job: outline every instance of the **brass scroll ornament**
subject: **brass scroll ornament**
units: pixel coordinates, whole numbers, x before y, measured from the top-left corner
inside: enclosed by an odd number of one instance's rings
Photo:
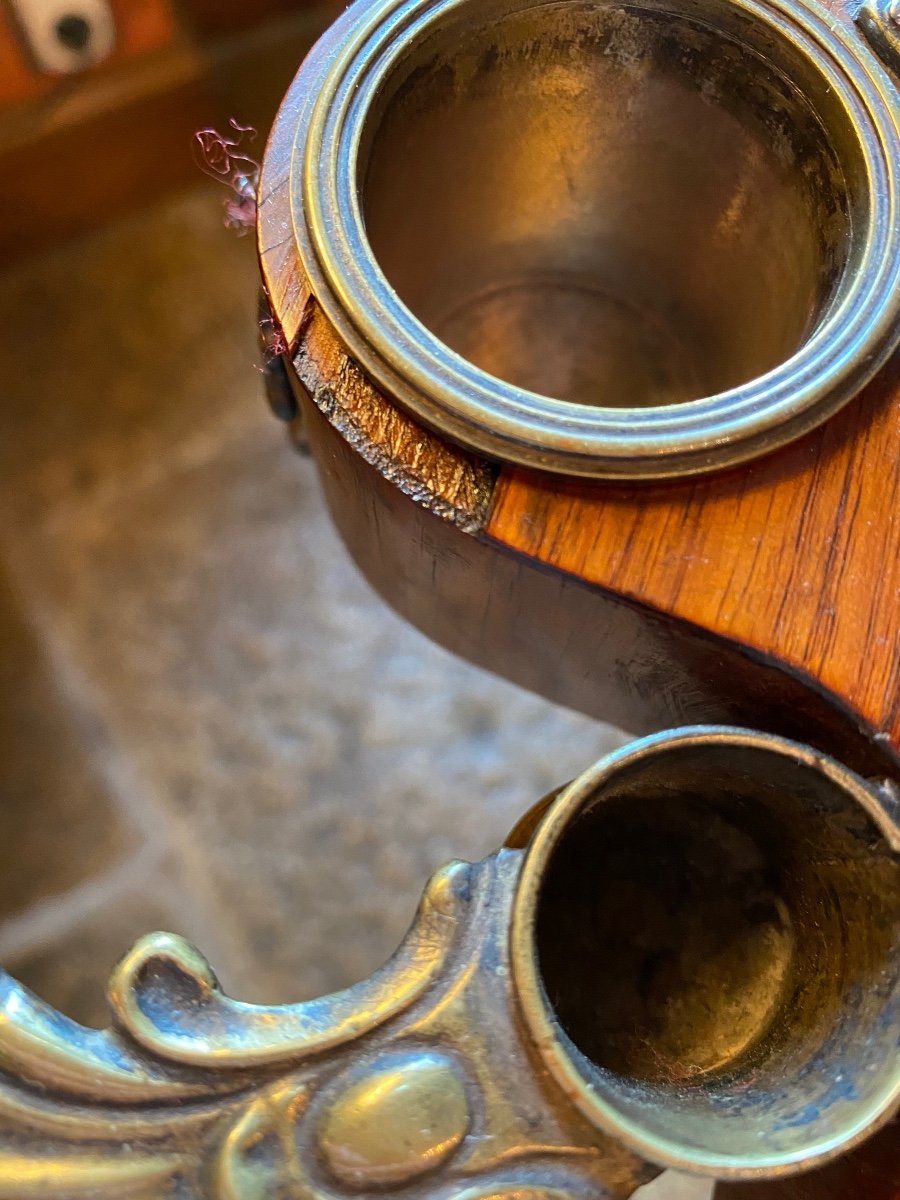
[[[854,1145],[889,1119],[900,1101],[900,831],[891,814],[891,795],[807,747],[745,730],[699,726],[645,738],[605,758],[531,813],[498,852],[476,864],[453,862],[432,877],[402,948],[373,978],[326,998],[284,1007],[253,1006],[226,998],[204,959],[179,937],[160,933],[140,941],[117,968],[110,984],[111,1028],[93,1032],[56,1013],[5,974],[0,983],[0,1197],[291,1200],[370,1194],[482,1200],[629,1196],[664,1165],[735,1180],[776,1176],[816,1165]]]

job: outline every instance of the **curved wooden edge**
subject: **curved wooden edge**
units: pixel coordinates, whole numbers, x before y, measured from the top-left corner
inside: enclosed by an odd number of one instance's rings
[[[740,565],[749,563],[747,583],[772,605],[781,583],[782,611],[774,630],[786,635],[805,617],[803,604],[822,604],[824,593],[802,588],[792,597],[791,573],[804,549],[785,548],[785,530],[775,521],[764,532],[774,572],[757,578],[734,516],[698,529],[727,543],[722,551],[680,550],[673,534],[671,549],[616,526],[617,519],[636,526],[655,513],[665,522],[678,512],[670,485],[641,498],[568,481],[502,470],[494,488],[492,468],[423,429],[381,395],[346,356],[314,301],[293,362],[307,433],[337,527],[364,573],[380,593],[412,623],[455,652],[555,701],[642,732],[689,721],[730,721],[771,730],[814,744],[867,774],[897,774],[898,743],[849,700],[839,672],[855,667],[862,682],[882,682],[882,698],[895,685],[896,658],[874,646],[876,672],[865,675],[866,659],[823,656],[817,672],[806,655],[790,656],[756,619],[763,610],[759,601],[730,610],[749,619],[749,632],[710,618],[699,605],[723,601],[711,585],[692,589],[692,560],[696,552],[707,579],[715,568],[732,572],[724,589],[734,588]],[[629,586],[629,552],[652,573],[649,579],[686,589],[669,597]],[[751,484],[758,467],[735,489],[722,488],[712,498],[718,505],[758,496]],[[831,613],[831,629],[861,629],[878,638],[877,626],[842,622],[843,614]],[[584,561],[605,567],[593,575],[570,559],[586,544],[592,552]],[[678,595],[698,600],[698,608],[679,612]],[[694,481],[690,489],[712,488],[717,481]],[[822,627],[811,625],[808,645]]]
[[[487,518],[495,471],[484,460],[443,440],[389,401],[349,357],[312,296],[297,255],[289,197],[294,131],[303,97],[296,80],[285,99],[270,134],[260,175],[257,227],[258,249],[263,280],[272,314],[294,366],[296,378],[310,398],[362,457],[410,498],[468,532],[482,528]]]
[[[261,166],[257,192],[257,246],[263,280],[274,318],[278,321],[287,346],[295,348],[311,294],[307,282],[300,269],[295,243],[289,193],[294,134],[303,97],[295,80],[283,101],[271,130]]]
[[[347,358],[314,303],[294,360],[306,430],[335,522],[359,565],[375,588],[412,623],[453,651],[555,701],[642,732],[689,721],[727,721],[759,727],[815,744],[866,774],[896,774],[897,746],[804,662],[780,656],[761,639],[739,638],[715,621],[694,620],[632,592],[614,575],[611,583],[571,570],[563,555],[617,514],[636,522],[656,504],[665,514],[667,499],[660,495],[610,497],[597,516],[579,506],[597,504],[601,488],[503,471],[493,492],[490,466],[446,444],[388,402]],[[624,534],[605,561],[611,573],[629,544]],[[511,509],[516,484],[528,490],[529,506]],[[502,521],[513,510],[520,541],[504,533]],[[730,560],[733,571],[744,559],[739,541]],[[561,511],[564,518],[551,535],[553,514]],[[664,550],[659,579],[669,579]],[[636,554],[653,550],[632,539]],[[691,488],[710,487],[715,481],[693,482]]]
[[[311,401],[361,457],[411,500],[469,533],[482,529],[487,519],[495,474],[487,463],[447,443],[386,400],[336,342],[331,326],[314,301],[309,301],[309,312],[293,363],[296,376]]]
[[[645,488],[594,487],[510,469],[501,474],[486,532],[499,542],[552,567],[731,641],[805,676],[856,713],[873,738],[896,752],[900,747],[900,361],[895,359],[848,408],[814,433],[777,454],[722,475]]]
[[[713,634],[567,576],[480,534],[467,533],[406,497],[388,478],[365,460],[315,405],[304,399],[302,420],[333,520],[353,558],[372,586],[405,618],[443,647],[536,693],[600,719],[611,720],[637,735],[680,724],[722,722],[764,729],[816,745],[866,776],[894,774],[898,765],[887,747],[872,739],[853,714],[815,682]]]

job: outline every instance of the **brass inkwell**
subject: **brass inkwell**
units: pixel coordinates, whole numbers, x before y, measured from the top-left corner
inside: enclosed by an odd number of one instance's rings
[[[521,0],[388,0],[351,7],[313,51],[294,86],[303,107],[280,117],[293,138],[290,186],[293,233],[310,289],[356,362],[403,407],[450,438],[500,459],[573,474],[658,478],[728,466],[790,441],[834,413],[876,372],[896,345],[900,300],[900,224],[897,175],[900,153],[896,88],[856,28],[806,0],[653,0],[629,5]],[[893,27],[891,14],[865,13],[868,28]]]

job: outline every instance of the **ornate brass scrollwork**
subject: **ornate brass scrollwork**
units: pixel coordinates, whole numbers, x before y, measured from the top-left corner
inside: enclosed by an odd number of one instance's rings
[[[270,1008],[239,1003],[223,995],[207,962],[187,942],[168,934],[155,934],[138,943],[116,970],[108,990],[114,1025],[103,1033],[82,1029],[39,1002],[8,976],[3,979],[1,1044],[6,1075],[0,1094],[5,1146],[0,1154],[0,1197],[159,1197],[169,1183],[173,1194],[231,1200],[338,1196],[429,1180],[429,1194],[498,1195],[540,1185],[550,1195],[582,1194],[589,1180],[600,1194],[628,1195],[649,1173],[639,1159],[594,1133],[576,1114],[558,1113],[523,1052],[516,1032],[505,943],[521,852],[506,850],[480,864],[451,863],[432,877],[407,940],[388,965],[369,980],[342,993],[303,1004]]]
[[[0,981],[0,1200],[171,1197],[219,1200],[319,1200],[373,1193],[478,1200],[506,1197],[627,1197],[666,1164],[739,1179],[784,1173],[825,1160],[889,1119],[900,1096],[896,1045],[900,976],[900,835],[872,787],[810,749],[745,731],[704,728],[646,738],[604,759],[519,825],[506,846],[478,864],[452,862],[431,878],[408,936],[392,959],[367,981],[325,998],[275,1008],[242,1003],[224,996],[206,960],[180,937],[159,933],[140,941],[117,967],[108,989],[112,1023],[104,1032],[85,1029],[50,1009],[5,973]],[[704,826],[713,822],[723,864],[742,892],[716,899],[720,865],[696,859]],[[736,1002],[749,977],[790,979],[776,998]],[[815,979],[835,921],[844,939],[825,986]],[[644,857],[656,879],[635,869],[635,848],[656,823],[662,840]],[[721,1056],[687,1070],[700,1037]]]

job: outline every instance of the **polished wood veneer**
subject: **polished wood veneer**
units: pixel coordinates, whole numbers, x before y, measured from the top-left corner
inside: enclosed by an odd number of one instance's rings
[[[273,308],[289,344],[316,457],[337,524],[364,572],[401,613],[452,649],[562,703],[643,730],[689,720],[738,720],[809,740],[868,773],[892,773],[900,750],[900,472],[900,377],[893,361],[845,412],[792,447],[728,473],[680,482],[612,487],[491,464],[447,442],[399,409],[351,362],[306,284],[284,233],[287,178],[273,183],[271,150],[263,190],[262,259]]]
[[[721,637],[809,679],[810,687],[821,687],[858,713],[870,736],[896,749],[900,742],[900,371],[895,360],[848,409],[793,447],[722,475],[648,487],[611,488],[554,480],[515,470],[502,472],[485,531],[498,542],[567,573]]]

